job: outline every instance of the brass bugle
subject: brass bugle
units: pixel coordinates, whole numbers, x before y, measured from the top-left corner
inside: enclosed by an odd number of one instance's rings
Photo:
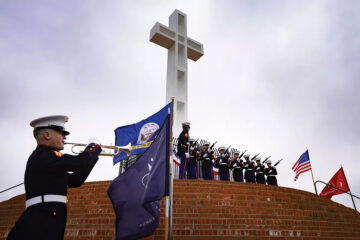
[[[102,156],[116,156],[120,154],[120,152],[124,152],[129,156],[132,149],[131,143],[127,144],[129,145],[123,146],[104,145],[100,145],[102,149],[102,152],[99,154]],[[75,154],[79,154],[83,152],[84,151],[76,151],[73,149],[80,147],[86,147],[88,144],[75,143],[65,142],[65,144],[73,145],[71,149],[71,151]],[[109,149],[115,151],[113,152],[106,152],[105,149]]]

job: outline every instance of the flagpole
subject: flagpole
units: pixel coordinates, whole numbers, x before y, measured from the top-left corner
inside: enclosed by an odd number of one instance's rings
[[[345,173],[341,164],[342,171],[344,175],[346,182],[349,188],[349,192],[354,206],[354,208],[357,212],[356,206],[354,201],[353,196],[351,192],[350,187],[348,183],[347,179],[345,175]]]
[[[312,178],[315,191],[315,194],[318,195],[315,183],[313,173],[312,168],[311,166],[311,170],[310,168],[311,172]],[[308,152],[308,147],[307,150]],[[309,152],[308,153],[309,155]]]
[[[170,173],[169,180],[169,196],[166,196],[166,200],[165,219],[165,240],[172,240],[172,219],[173,189],[173,165],[172,167],[173,160],[172,155],[173,151],[172,148],[173,130],[172,132],[173,126],[173,116],[174,110],[173,112],[174,102],[174,97],[172,97],[172,110],[171,115],[170,136],[170,145],[169,150],[170,148],[169,155],[170,153],[169,160],[170,158],[169,167],[169,175]]]

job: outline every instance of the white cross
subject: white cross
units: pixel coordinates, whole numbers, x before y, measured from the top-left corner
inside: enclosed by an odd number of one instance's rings
[[[168,49],[167,75],[166,96],[166,103],[170,103],[172,95],[175,97],[174,110],[174,124],[173,126],[175,137],[181,132],[182,128],[181,123],[187,121],[188,115],[188,89],[187,58],[196,61],[205,54],[204,53],[202,44],[192,39],[187,36],[187,18],[186,14],[179,11],[180,10],[175,10],[169,18],[169,27],[167,27],[158,22],[153,26],[150,32],[150,41]]]

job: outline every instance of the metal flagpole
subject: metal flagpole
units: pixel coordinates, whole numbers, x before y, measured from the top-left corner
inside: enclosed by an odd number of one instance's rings
[[[170,199],[170,204],[169,213],[170,217],[169,228],[169,240],[172,240],[173,237],[172,232],[173,214],[173,181],[174,177],[173,166],[173,152],[172,148],[173,146],[171,141],[170,156],[170,193],[169,191]],[[173,137],[173,128],[174,110],[174,102],[175,97],[172,97],[172,106],[171,125],[171,140]]]
[[[171,130],[170,137],[170,145],[169,150],[170,148],[169,155],[170,153],[169,160],[170,158],[169,167],[169,192],[169,196],[166,196],[165,221],[165,240],[172,240],[172,206],[173,200],[172,202],[173,196],[173,165],[172,167],[173,159],[172,155],[173,151],[172,148],[173,130],[172,132],[173,126],[173,119],[174,109],[173,111],[174,103],[174,97],[172,97],[172,104],[171,121],[170,132]]]
[[[312,178],[315,191],[315,194],[318,195],[315,183],[312,169],[312,165],[310,171],[311,169],[311,172]],[[307,151],[309,155],[308,149],[307,147]],[[309,158],[310,160],[310,157]]]
[[[343,169],[342,164],[341,166],[342,170],[346,181],[347,185],[348,186],[350,195],[354,206],[354,208],[357,212],[356,206],[354,201],[353,196],[351,192],[350,187],[348,183],[347,179],[345,175],[345,173]]]

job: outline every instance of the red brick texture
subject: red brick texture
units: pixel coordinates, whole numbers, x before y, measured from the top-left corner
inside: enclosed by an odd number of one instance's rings
[[[307,192],[288,188],[244,183],[196,180],[174,180],[173,235],[175,240],[192,239],[216,240],[221,239],[330,239],[360,239],[360,215],[357,211]],[[96,240],[100,239],[111,240],[115,239],[115,215],[106,191],[111,181],[85,183],[81,188],[69,189],[68,198],[68,216],[65,236],[65,240],[82,239]],[[24,209],[24,194],[0,203],[0,240],[5,239],[9,231]],[[154,234],[146,239],[150,240],[157,239],[164,239],[164,202],[162,202],[161,220],[158,228]]]

